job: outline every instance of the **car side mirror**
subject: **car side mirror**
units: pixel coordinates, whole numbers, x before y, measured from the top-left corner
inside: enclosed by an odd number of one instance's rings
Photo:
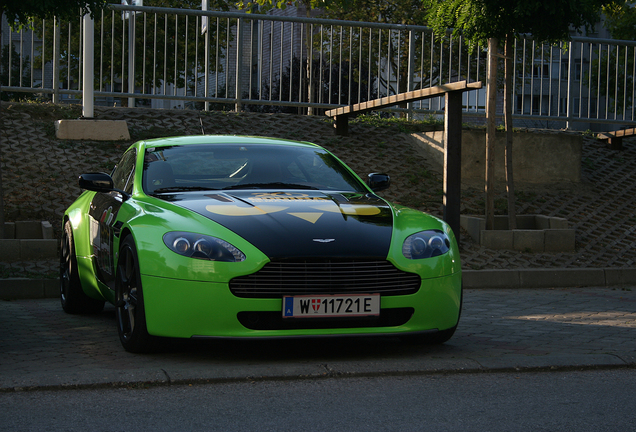
[[[119,193],[123,196],[124,200],[130,198],[130,194],[118,189],[114,188],[114,184],[111,176],[105,173],[86,173],[80,175],[78,181],[80,188],[96,192],[105,193],[114,191]]]
[[[79,175],[79,188],[86,189],[91,191],[100,192],[108,192],[113,191],[114,187],[113,181],[111,176],[105,173],[87,173]]]
[[[390,177],[386,174],[376,173],[372,173],[368,175],[367,183],[370,188],[375,192],[381,191],[386,189],[390,187]]]

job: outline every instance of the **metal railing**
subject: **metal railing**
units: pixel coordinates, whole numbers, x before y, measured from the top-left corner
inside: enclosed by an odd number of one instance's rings
[[[486,80],[486,48],[471,48],[463,39],[450,37],[442,42],[435,39],[430,29],[422,26],[395,25],[225,12],[111,5],[95,21],[94,44],[94,92],[96,104],[208,109],[212,108],[319,113],[324,110],[430,86],[463,80],[473,81]],[[575,37],[565,47],[538,44],[530,39],[515,40],[514,106],[513,115],[521,124],[560,127],[577,123],[584,129],[593,123],[635,124],[636,42]],[[3,97],[22,98],[43,95],[57,102],[81,99],[83,55],[82,20],[75,22],[36,22],[31,29],[3,33],[0,75]],[[443,113],[444,103],[442,98],[392,108],[396,111],[431,114]],[[482,116],[485,106],[484,90],[464,94],[464,112]]]

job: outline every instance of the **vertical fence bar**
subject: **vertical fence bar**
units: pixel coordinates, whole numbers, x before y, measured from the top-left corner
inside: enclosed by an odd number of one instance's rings
[[[144,11],[143,16],[144,20],[143,21],[143,41],[142,48],[143,52],[142,73],[142,78],[141,93],[144,94],[146,93],[146,62],[147,50],[146,46],[147,42],[147,15]]]
[[[625,47],[625,70],[623,78],[624,79],[623,84],[623,88],[625,92],[623,94],[623,119],[624,121],[626,116],[627,110],[627,59],[628,54],[627,49],[627,47]]]
[[[207,98],[209,97],[209,85],[210,63],[210,28],[211,26],[210,17],[206,17],[207,25],[205,30],[204,41],[204,58],[204,97]],[[207,99],[204,103],[204,109],[207,113],[210,109],[210,103]]]
[[[54,39],[53,44],[52,78],[53,94],[53,103],[60,103],[59,82],[59,70],[60,48],[60,41],[61,35],[59,18],[54,17],[53,24],[54,29],[53,34]],[[42,85],[44,88],[44,66],[42,69]],[[44,58],[45,49],[44,51],[45,43],[42,46],[42,57]]]
[[[84,33],[83,42],[84,42],[83,49],[83,77],[82,81],[83,89],[82,99],[83,113],[84,118],[94,118],[94,20],[90,17],[90,13],[83,16],[83,29]]]
[[[134,93],[135,85],[135,29],[136,13],[135,11],[131,11],[128,16],[128,36],[128,90],[127,88],[128,93]],[[128,107],[135,107],[135,97],[128,97]]]
[[[618,112],[618,93],[619,71],[619,48],[620,47],[616,46],[616,51],[615,55],[616,59],[615,66],[614,92],[614,120],[618,119],[617,118]]]
[[[413,91],[414,70],[415,44],[415,36],[413,30],[409,31],[408,54],[407,82],[407,92]],[[411,101],[407,106],[408,111],[407,114],[407,118],[412,121],[413,117],[413,104]]]
[[[34,86],[34,63],[32,60],[35,56],[35,33],[33,29],[31,29],[31,41],[30,54],[29,58],[31,61],[29,62],[30,70],[30,87],[33,88]],[[43,34],[42,41],[42,45],[44,45],[46,41],[44,36]],[[44,83],[42,80],[42,87],[44,87]]]
[[[274,75],[274,54],[273,56],[274,48],[273,50],[274,44],[274,40],[275,26],[274,28],[275,23],[272,21],[270,24],[270,29],[268,41],[269,60],[268,83],[269,91],[268,100],[272,101],[272,88],[274,80],[273,73]]]
[[[179,40],[178,33],[178,26],[179,28],[178,18],[179,16],[175,14],[175,24],[174,39],[175,43],[174,44],[174,64],[173,87],[173,96],[177,96],[178,92],[178,41]]]
[[[100,26],[100,45],[99,68],[99,84],[98,88],[100,92],[103,91],[103,67],[105,62],[104,59],[104,12],[102,9],[101,13]]]
[[[239,18],[237,21],[237,42],[236,58],[237,56],[236,65],[236,96],[235,111],[240,112],[242,108],[241,81],[242,64],[243,50],[243,36],[242,32],[243,26],[243,18]]]
[[[219,73],[219,65],[220,63],[219,58],[220,36],[220,18],[217,17],[216,24],[216,32],[215,55],[215,97],[218,97]]]
[[[158,16],[156,12],[154,15],[154,20],[153,27],[154,25],[153,34],[153,61],[152,59],[153,68],[152,89],[151,94],[156,95],[156,87],[157,79],[156,75],[157,67],[157,50],[158,32],[157,34]]]
[[[353,27],[349,27],[349,43],[348,48],[349,52],[348,67],[348,83],[347,90],[348,96],[347,94],[348,105],[352,104],[351,96],[352,94],[352,87],[353,61]]]
[[[631,121],[634,121],[636,108],[636,47],[634,47],[633,54],[633,61],[632,84],[632,99],[631,97],[632,108]]]

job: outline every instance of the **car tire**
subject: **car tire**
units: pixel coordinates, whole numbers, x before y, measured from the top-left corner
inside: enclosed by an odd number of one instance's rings
[[[92,314],[101,312],[103,310],[105,301],[96,299],[90,297],[83,291],[78,271],[78,267],[72,229],[69,221],[65,222],[60,247],[60,296],[62,308],[66,313],[73,314]]]
[[[148,334],[146,324],[145,311],[138,257],[134,241],[130,234],[123,239],[121,244],[117,264],[115,284],[115,295],[116,317],[120,341],[125,350],[134,353],[143,353],[153,351],[155,338]]]

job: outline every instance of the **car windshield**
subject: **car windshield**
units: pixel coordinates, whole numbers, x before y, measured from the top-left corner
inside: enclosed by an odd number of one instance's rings
[[[149,194],[174,193],[184,191],[244,189],[307,189],[365,193],[367,189],[342,164],[329,153],[318,148],[263,144],[202,144],[178,146],[147,148],[144,158],[143,187],[145,192]]]

